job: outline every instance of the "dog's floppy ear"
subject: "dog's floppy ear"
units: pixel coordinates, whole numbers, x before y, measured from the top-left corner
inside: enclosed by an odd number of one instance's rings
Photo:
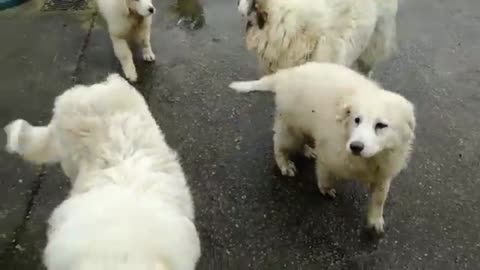
[[[415,111],[414,105],[409,101],[402,97],[403,98],[404,112],[403,117],[404,125],[406,140],[410,140],[415,137],[414,136],[414,131],[416,126]]]
[[[336,105],[336,120],[339,122],[344,122],[350,116],[351,112],[351,96],[347,96],[349,97],[345,97],[339,101]]]
[[[349,103],[345,103],[343,104],[339,104],[337,107],[337,112],[336,119],[338,122],[342,122],[346,120],[350,115],[351,113],[351,106]]]
[[[414,137],[414,131],[416,126],[415,111],[414,106],[411,102],[401,95],[397,94],[393,92],[387,92],[390,93],[386,106],[394,111],[395,121],[399,129],[399,133],[401,137],[402,142],[406,142],[411,141]]]

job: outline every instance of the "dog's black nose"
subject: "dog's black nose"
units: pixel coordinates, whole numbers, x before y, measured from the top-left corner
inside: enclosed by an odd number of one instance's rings
[[[149,9],[148,7],[148,11],[153,14],[155,10],[154,7],[150,7]]]
[[[354,155],[359,155],[362,151],[364,149],[364,145],[363,143],[358,141],[353,141],[355,142],[350,143],[350,149]]]

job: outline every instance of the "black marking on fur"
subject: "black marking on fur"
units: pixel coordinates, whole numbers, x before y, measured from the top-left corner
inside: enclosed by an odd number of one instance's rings
[[[246,26],[246,30],[248,31],[253,25],[254,24],[250,21],[247,21]]]
[[[255,25],[261,30],[262,29],[263,29],[267,21],[267,13],[261,10],[259,5],[258,5],[256,1],[252,1],[250,5],[247,13],[249,18],[246,25],[246,29],[249,30],[254,24],[252,21],[253,20],[255,21]],[[252,12],[254,16],[249,16],[252,15]]]
[[[286,44],[284,43],[285,41],[284,42],[286,35],[286,31],[283,31],[282,40],[282,44]],[[289,41],[289,45],[290,47],[290,43]]]
[[[259,28],[259,29],[263,29],[267,21],[268,14],[263,10],[262,9],[260,5],[254,1],[253,2],[253,8],[256,16],[257,24]]]
[[[268,74],[270,74],[274,73],[274,70],[272,66],[273,66],[273,63],[271,62],[270,61],[268,67],[269,71],[268,69]]]
[[[265,58],[265,51],[268,46],[268,42],[269,44],[268,39],[265,43],[265,44],[262,50],[261,49],[262,53],[262,58]]]
[[[259,29],[263,29],[266,23],[266,17],[264,13],[257,11],[256,10],[256,14],[257,24],[259,28]]]
[[[315,49],[316,49],[318,45],[318,41],[315,41],[315,45],[313,46],[313,50],[307,54],[306,59],[304,60],[309,61],[313,58],[313,56],[314,52],[315,54]]]

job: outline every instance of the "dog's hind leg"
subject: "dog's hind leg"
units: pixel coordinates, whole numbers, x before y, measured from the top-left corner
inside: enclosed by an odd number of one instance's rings
[[[302,142],[292,131],[284,122],[278,114],[275,119],[274,128],[274,134],[273,138],[274,144],[274,152],[275,160],[282,174],[282,175],[289,176],[293,177],[296,173],[296,169],[295,165],[289,158],[290,153],[297,151],[302,146]]]
[[[130,49],[126,40],[113,36],[111,36],[114,52],[120,63],[125,76],[129,81],[134,82],[137,80],[137,74],[133,59],[132,53]]]
[[[396,25],[395,12],[379,18],[376,25],[373,33],[367,46],[364,51],[357,60],[359,71],[366,76],[371,77],[373,73],[373,69],[375,66],[377,64],[388,59],[393,53],[397,49],[396,38]]]
[[[137,34],[137,38],[140,43],[142,47],[142,52],[144,61],[151,62],[155,61],[155,55],[152,49],[151,44],[151,26],[152,20],[151,16],[150,16],[145,19],[145,20],[142,26]]]
[[[56,163],[60,161],[60,157],[55,139],[51,133],[51,125],[47,126],[37,127],[32,126],[27,122],[21,119],[12,122],[4,128],[7,136],[7,141],[6,150],[11,153],[16,153],[22,156],[26,160],[37,164],[52,163]]]

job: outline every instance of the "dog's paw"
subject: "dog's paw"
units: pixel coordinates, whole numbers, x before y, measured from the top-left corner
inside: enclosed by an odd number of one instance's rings
[[[151,49],[144,49],[143,54],[143,60],[147,62],[154,62],[156,58],[155,55]]]
[[[336,190],[333,188],[331,188],[319,187],[320,193],[324,196],[328,196],[332,198],[336,198]]]
[[[135,68],[132,68],[124,70],[125,77],[131,82],[136,82],[138,78],[137,72],[136,72]]]
[[[24,128],[29,125],[25,120],[19,119],[11,122],[11,123],[4,127],[4,130],[6,134],[7,138],[7,142],[5,148],[6,151],[10,153],[19,153],[20,151],[20,138],[22,135]]]
[[[295,165],[292,161],[288,161],[285,165],[280,167],[280,170],[282,175],[291,177],[295,176],[297,170]]]
[[[385,225],[383,216],[378,218],[369,218],[367,222],[367,228],[372,230],[379,236],[383,236],[384,234],[384,227]]]
[[[304,148],[304,156],[310,159],[316,159],[317,157],[315,151],[316,150],[308,145],[305,145]]]

